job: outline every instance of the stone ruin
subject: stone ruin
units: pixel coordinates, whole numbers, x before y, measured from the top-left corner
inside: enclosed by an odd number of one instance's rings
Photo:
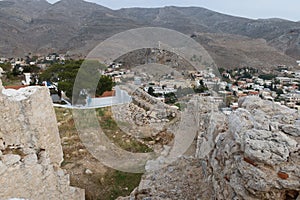
[[[4,90],[0,79],[0,107],[1,112],[0,125],[0,199],[3,200],[14,198],[27,199],[33,200],[38,199],[59,199],[74,200],[85,199],[84,190],[78,188],[70,187],[69,176],[60,167],[63,160],[63,153],[55,114],[49,94],[48,89],[44,87],[30,87],[17,90]]]
[[[217,105],[211,102],[210,97],[199,97],[200,106],[196,106],[191,116],[196,116],[198,128],[197,146],[195,156],[183,156],[168,166],[154,171],[148,171],[143,177],[139,186],[131,193],[130,197],[120,197],[119,200],[155,200],[196,199],[207,200],[214,199],[225,200],[229,199],[238,200],[244,199],[249,200],[259,199],[272,200],[300,200],[300,116],[298,111],[282,106],[270,101],[265,101],[257,97],[246,97],[239,100],[239,109],[228,116],[219,111]]]

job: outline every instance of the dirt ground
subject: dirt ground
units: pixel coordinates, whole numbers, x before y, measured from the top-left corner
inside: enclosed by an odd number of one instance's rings
[[[105,166],[95,159],[86,149],[81,142],[77,133],[72,116],[71,110],[60,108],[55,108],[64,154],[64,161],[61,168],[65,169],[70,176],[70,184],[73,186],[85,189],[87,200],[106,200],[115,199],[120,196],[127,196],[139,184],[142,174],[135,174],[120,172]],[[117,128],[115,122],[110,117],[109,110],[98,110],[99,114],[99,121],[104,124],[105,130],[108,137],[114,139],[119,146],[134,152],[145,152],[152,151],[147,146],[140,143],[132,138],[128,138],[122,131]]]

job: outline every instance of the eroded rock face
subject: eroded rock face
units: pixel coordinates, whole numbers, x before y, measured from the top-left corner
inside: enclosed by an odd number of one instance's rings
[[[226,116],[219,112],[207,113],[204,107],[199,109],[199,130],[197,148],[195,159],[185,159],[184,163],[180,160],[175,162],[166,168],[156,171],[147,173],[144,177],[140,186],[134,191],[129,199],[202,199],[272,199],[276,200],[295,199],[300,199],[300,148],[299,125],[297,122],[300,118],[299,113],[295,110],[275,104],[269,101],[264,101],[257,97],[247,97],[239,100],[240,108],[234,112],[230,116]],[[188,194],[176,185],[188,185],[191,184],[199,191],[196,195],[194,190],[187,190],[192,193]],[[169,169],[180,167],[182,174],[178,174]],[[187,179],[185,169],[191,169],[190,175]],[[195,165],[195,161],[201,170],[190,167]],[[200,187],[206,188],[208,192],[202,191]],[[158,178],[152,178],[158,174],[162,175]]]
[[[4,90],[0,81],[0,108],[1,112],[0,123],[0,186],[0,199],[18,198],[31,199],[84,199],[84,190],[74,188],[69,186],[69,176],[59,167],[63,159],[63,153],[54,111],[50,97],[47,88],[37,87],[31,87],[17,91],[13,90]]]
[[[300,164],[299,149],[300,138],[293,134],[286,134],[287,130],[283,131],[283,127],[290,126],[295,127],[296,121],[299,117],[297,111],[273,103],[269,101],[264,101],[256,97],[249,97],[240,99],[239,104],[241,108],[232,114],[228,119],[229,128],[223,137],[224,139],[216,145],[216,149],[213,151],[213,155],[209,161],[214,170],[215,179],[211,180],[218,186],[214,189],[226,190],[226,194],[218,193],[216,197],[222,199],[232,198],[247,199],[297,199],[300,189],[300,177],[298,168]]]
[[[144,176],[138,188],[133,191],[130,197],[121,197],[117,200],[131,200],[135,199],[148,200],[171,200],[178,199],[182,200],[199,199],[205,199],[212,196],[212,186],[210,182],[205,182],[203,179],[204,176],[201,163],[198,159],[188,158],[181,158],[173,163],[173,164],[154,173],[149,173]]]

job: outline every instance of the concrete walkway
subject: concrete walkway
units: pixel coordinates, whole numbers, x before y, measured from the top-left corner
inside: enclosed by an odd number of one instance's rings
[[[76,106],[72,105],[66,101],[68,104],[64,105],[58,104],[53,104],[55,108],[56,107],[66,108],[73,109],[93,109],[98,108],[109,107],[115,105],[119,105],[129,103],[133,100],[132,99],[126,91],[122,90],[118,87],[115,88],[116,94],[116,95],[112,97],[95,98],[91,98],[89,102],[85,105],[78,105]]]

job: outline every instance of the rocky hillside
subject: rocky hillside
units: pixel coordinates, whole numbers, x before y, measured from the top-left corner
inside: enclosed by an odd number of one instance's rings
[[[275,66],[284,65],[295,66],[295,60],[283,53],[268,44],[266,40],[262,39],[255,39],[244,36],[228,34],[212,33],[199,33],[194,35],[194,39],[202,45],[206,49],[217,65],[226,68],[231,68],[249,66],[254,68],[258,68],[264,71],[271,69]],[[292,52],[296,54],[295,50]]]
[[[198,129],[197,145],[195,156],[183,157],[163,168],[159,170],[149,171],[144,176],[138,188],[132,192],[131,198],[118,198],[121,199],[182,199],[247,199],[252,200],[257,199],[280,200],[292,199],[299,200],[300,196],[300,172],[299,168],[300,162],[299,152],[300,148],[300,116],[298,112],[289,108],[275,104],[269,101],[264,101],[257,97],[247,97],[239,100],[239,109],[227,116],[217,110],[215,103],[210,102],[209,98],[200,98],[200,107],[194,106],[194,113],[198,121]],[[146,169],[151,169],[152,162],[148,162]],[[165,163],[162,158],[159,163]]]
[[[238,43],[244,42],[244,46],[253,46],[253,39],[256,44],[254,50],[258,52],[265,52],[270,50],[270,46],[275,47],[268,53],[270,57],[281,59],[288,64],[292,63],[300,57],[299,52],[299,34],[300,26],[299,22],[295,22],[278,19],[256,20],[230,16],[208,10],[203,8],[191,7],[187,8],[173,7],[155,8],[151,9],[141,8],[135,8],[116,10],[112,10],[99,5],[81,0],[62,0],[52,5],[45,0],[5,0],[0,2],[0,23],[1,27],[0,44],[0,55],[5,56],[23,55],[29,52],[37,53],[60,52],[64,53],[68,51],[72,54],[80,55],[84,56],[100,42],[109,37],[117,33],[133,28],[151,26],[158,26],[173,29],[189,35],[201,33],[212,33],[209,37],[218,43],[218,40],[228,38],[228,34],[235,36]],[[220,52],[209,45],[206,45],[207,50],[216,54],[217,57],[225,57],[229,66],[237,63],[250,63],[254,56],[234,56],[240,49],[233,44],[226,44]],[[273,60],[258,58],[253,63],[273,65]],[[228,60],[233,60],[229,64]],[[222,60],[221,65],[225,65]]]

